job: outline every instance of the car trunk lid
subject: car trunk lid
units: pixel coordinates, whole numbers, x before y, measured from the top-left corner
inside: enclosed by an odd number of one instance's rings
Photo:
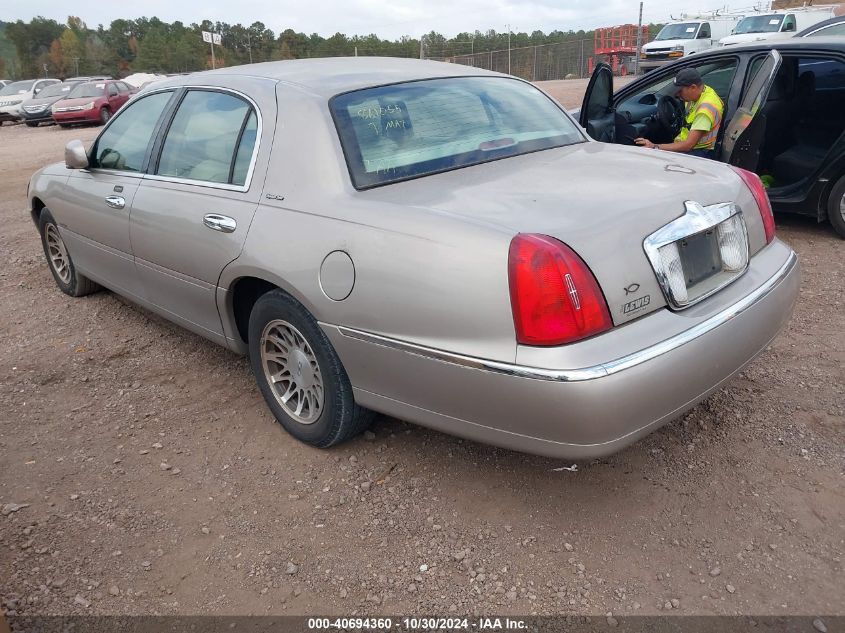
[[[617,325],[667,305],[642,244],[647,236],[685,213],[685,201],[706,205],[735,201],[742,183],[728,168],[714,161],[658,151],[590,142],[492,162],[375,189],[364,195],[427,208],[445,214],[463,216],[494,225],[513,233],[533,233],[551,236],[570,246],[590,267],[604,293],[613,321]]]

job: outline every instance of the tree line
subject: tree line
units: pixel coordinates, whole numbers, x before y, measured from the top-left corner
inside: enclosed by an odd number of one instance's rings
[[[376,34],[348,36],[339,32],[326,39],[315,32],[309,35],[286,29],[277,34],[260,21],[248,26],[207,21],[186,25],[179,21],[167,23],[155,17],[112,21],[108,27],[89,28],[79,17],[70,16],[65,25],[39,16],[28,22],[0,22],[0,78],[18,79],[45,76],[64,78],[69,76],[103,74],[119,77],[135,72],[173,73],[203,70],[212,66],[210,46],[202,41],[202,30],[220,34],[223,45],[214,47],[217,67],[278,60],[335,56],[368,56],[419,57],[422,42],[424,56],[439,58],[508,48],[508,34],[492,30],[458,34],[450,39],[433,31],[418,38],[404,37],[394,40],[381,39]],[[552,31],[548,34],[536,29],[531,33],[510,33],[510,47],[515,48],[585,39],[592,40],[593,31]],[[652,25],[652,35],[661,25]]]

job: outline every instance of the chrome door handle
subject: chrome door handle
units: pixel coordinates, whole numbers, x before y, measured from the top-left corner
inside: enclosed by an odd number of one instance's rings
[[[236,229],[236,221],[231,217],[215,214],[206,214],[203,218],[203,224],[210,229],[227,233],[233,233]]]
[[[106,204],[110,207],[116,209],[123,209],[125,206],[125,198],[120,196],[107,196],[105,199]]]

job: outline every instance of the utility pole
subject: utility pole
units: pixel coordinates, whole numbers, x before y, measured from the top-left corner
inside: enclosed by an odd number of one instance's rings
[[[508,74],[511,74],[511,28],[509,24],[505,26],[507,26],[508,32]]]
[[[249,59],[251,65],[253,63],[253,59],[251,49],[251,40],[249,31],[247,31],[247,38],[248,42],[247,47],[248,45]]]
[[[423,34],[420,39],[420,60],[424,59],[424,47],[425,35]]]
[[[79,72],[78,63],[80,58],[78,57],[73,57],[72,59],[75,65],[75,76],[79,76]],[[46,67],[45,70],[46,72]]]
[[[636,53],[635,60],[635,65],[634,74],[637,75],[639,74],[639,67],[641,51],[642,39],[642,23],[643,3],[641,0],[639,8],[639,17],[637,35]]]

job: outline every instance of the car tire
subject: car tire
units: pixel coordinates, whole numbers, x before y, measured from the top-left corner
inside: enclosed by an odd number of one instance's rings
[[[59,127],[64,128],[69,128],[70,126],[70,124],[64,123],[58,123]]]
[[[100,111],[100,125],[104,125],[108,122],[112,115],[111,110],[107,107],[103,107]]]
[[[828,217],[832,226],[841,238],[845,239],[845,174],[836,182],[828,198]]]
[[[39,217],[39,230],[41,235],[42,245],[49,268],[60,290],[71,297],[81,297],[95,292],[100,289],[99,285],[78,272],[66,248],[56,223],[48,209],[44,208]]]
[[[312,315],[295,299],[277,288],[261,296],[250,313],[248,334],[250,363],[260,390],[275,418],[296,439],[319,448],[326,448],[342,442],[364,431],[372,421],[373,413],[355,404],[351,383],[341,362],[329,340]]]
[[[27,121],[26,124],[27,127],[33,127],[31,128],[38,127],[39,123],[40,122],[33,122]]]

